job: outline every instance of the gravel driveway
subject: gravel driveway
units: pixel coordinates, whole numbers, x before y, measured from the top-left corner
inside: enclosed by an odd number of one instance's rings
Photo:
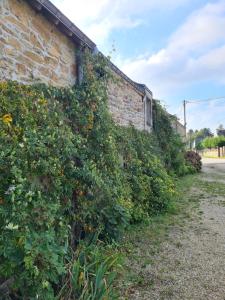
[[[191,188],[186,191],[186,197],[198,204],[187,211],[179,225],[175,224],[169,229],[168,236],[161,244],[159,251],[152,256],[148,251],[151,246],[149,241],[140,238],[138,251],[142,256],[142,261],[151,258],[152,262],[143,266],[127,261],[132,265],[131,270],[143,278],[142,283],[130,290],[129,295],[120,299],[143,300],[158,300],[162,299],[185,300],[225,300],[225,160],[213,159],[203,159],[203,172],[196,176]]]
[[[223,173],[224,171],[224,179],[225,177],[225,159],[207,158],[203,158],[202,163],[203,161],[203,173],[207,173],[207,174],[209,177],[211,173],[216,173],[223,176],[223,174],[219,174],[222,172]]]

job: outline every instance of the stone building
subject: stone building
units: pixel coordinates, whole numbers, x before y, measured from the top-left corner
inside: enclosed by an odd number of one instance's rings
[[[0,80],[15,80],[22,83],[29,84],[39,82],[43,82],[50,85],[62,87],[71,86],[82,80],[82,62],[80,58],[82,50],[87,47],[94,53],[98,51],[94,42],[92,41],[82,32],[48,0],[0,0]],[[150,131],[152,127],[152,93],[145,85],[139,84],[134,82],[113,64],[110,61],[110,66],[114,74],[119,80],[110,83],[108,88],[109,102],[109,108],[113,118],[120,125],[125,125],[133,124],[137,129]]]

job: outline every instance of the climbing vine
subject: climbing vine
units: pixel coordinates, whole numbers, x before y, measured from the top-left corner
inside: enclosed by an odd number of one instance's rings
[[[185,144],[182,140],[180,136],[176,133],[172,127],[172,120],[173,116],[169,115],[167,111],[161,105],[159,101],[155,100],[153,103],[153,121],[154,133],[156,137],[159,147],[161,151],[161,156],[164,162],[165,166],[167,170],[170,174],[172,173],[179,176],[184,175],[190,172],[189,168],[186,164],[184,156],[185,156]]]
[[[93,246],[93,240],[111,241],[119,239],[125,228],[131,223],[141,221],[167,209],[175,193],[173,180],[164,166],[177,170],[178,160],[175,167],[173,159],[178,148],[178,143],[171,148],[161,144],[156,135],[140,132],[132,128],[122,128],[113,123],[107,109],[107,82],[111,75],[102,56],[91,57],[87,55],[82,85],[71,88],[56,88],[43,85],[35,86],[27,86],[12,82],[0,82],[0,250],[0,291],[14,299],[58,299],[70,299],[113,299],[111,294],[112,282],[111,276],[113,265],[117,260],[112,256],[109,260],[102,254],[98,252],[99,246]],[[93,274],[98,274],[99,282],[95,282]],[[86,248],[81,247],[81,240],[86,241]],[[165,157],[161,157],[162,151],[167,151]],[[87,265],[91,265],[89,274]]]

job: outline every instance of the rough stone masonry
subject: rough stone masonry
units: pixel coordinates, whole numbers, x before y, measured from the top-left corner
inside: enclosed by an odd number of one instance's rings
[[[75,83],[78,76],[77,70],[76,55],[77,46],[72,38],[60,30],[52,18],[43,12],[41,1],[32,0],[33,3],[36,2],[40,4],[40,10],[38,11],[33,8],[30,0],[0,0],[0,80],[15,80],[22,83],[29,84],[40,82],[51,85],[62,87],[71,86]],[[115,122],[121,125],[134,125],[137,129],[144,130],[150,130],[150,128],[146,123],[146,114],[145,103],[146,93],[135,88],[136,84],[116,67],[114,72],[117,80],[110,83],[108,87],[109,103],[109,109]],[[55,9],[59,15],[61,12],[55,8]],[[52,5],[50,1],[47,2]]]
[[[0,79],[7,79],[16,80],[23,83],[43,82],[55,86],[67,86],[75,83],[76,75],[75,52],[75,45],[62,33],[56,27],[56,26],[39,13],[35,12],[25,1],[11,0],[0,0]]]
[[[132,124],[134,127],[140,130],[145,130],[145,120],[144,116],[145,112],[144,108],[143,95],[139,92],[132,86],[122,78],[115,74],[116,82],[111,82],[108,87],[109,109],[113,116],[115,122],[123,126],[128,126]]]

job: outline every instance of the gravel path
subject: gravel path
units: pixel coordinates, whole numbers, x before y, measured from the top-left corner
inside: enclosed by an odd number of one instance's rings
[[[188,217],[184,218],[183,224],[172,226],[169,230],[168,236],[165,241],[161,243],[159,251],[153,255],[149,252],[150,246],[147,241],[145,244],[139,242],[137,252],[142,255],[142,259],[152,258],[153,263],[147,263],[144,267],[137,263],[133,262],[131,269],[142,279],[141,283],[131,288],[128,295],[121,299],[138,300],[206,300],[225,300],[225,160],[211,159],[204,159],[203,172],[197,176],[194,184],[191,189],[187,192],[187,196],[197,201],[197,206],[189,212],[187,212]]]

